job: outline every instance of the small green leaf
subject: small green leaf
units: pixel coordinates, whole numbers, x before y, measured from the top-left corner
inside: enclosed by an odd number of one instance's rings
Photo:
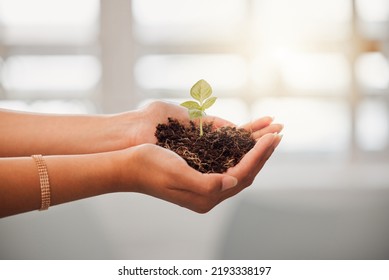
[[[193,86],[190,91],[191,96],[196,100],[197,100],[202,104],[204,100],[211,96],[212,92],[212,88],[211,87],[205,80],[202,79],[193,85]]]
[[[182,106],[188,109],[188,112],[190,119],[194,119],[199,118],[200,137],[203,135],[203,116],[207,114],[205,114],[205,110],[211,107],[215,102],[217,98],[215,97],[211,97],[212,93],[212,89],[210,85],[206,81],[202,79],[193,85],[190,91],[190,95],[199,102],[193,101],[187,101],[180,104]]]
[[[200,118],[203,116],[203,112],[201,110],[195,109],[190,109],[188,110],[189,116],[191,119]]]
[[[217,98],[218,97],[211,97],[207,99],[203,104],[201,108],[203,111],[211,107],[215,102]]]
[[[197,102],[193,101],[187,101],[180,104],[180,105],[190,110],[190,109],[194,109],[201,110],[201,107]]]

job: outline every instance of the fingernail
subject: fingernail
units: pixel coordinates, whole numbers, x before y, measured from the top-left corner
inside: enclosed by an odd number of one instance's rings
[[[275,135],[280,141],[283,137],[283,134],[276,133]]]
[[[283,137],[283,134],[278,134],[277,138],[278,136],[278,142],[277,147],[278,145],[281,141]]]
[[[222,180],[222,191],[232,188],[236,186],[238,182],[237,178],[236,178],[232,176],[225,176]]]

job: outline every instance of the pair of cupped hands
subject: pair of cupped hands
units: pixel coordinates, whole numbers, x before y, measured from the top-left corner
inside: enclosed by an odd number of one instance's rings
[[[133,164],[132,173],[122,174],[121,182],[130,181],[137,187],[134,191],[139,192],[165,200],[190,209],[199,213],[205,213],[224,200],[235,195],[252,184],[255,178],[272,154],[283,137],[279,134],[283,128],[282,124],[273,123],[273,118],[268,116],[257,119],[240,127],[250,131],[256,142],[255,146],[245,155],[239,163],[222,174],[203,174],[190,167],[180,156],[171,151],[155,145],[156,139],[154,134],[157,123],[167,123],[168,117],[177,119],[184,123],[189,123],[188,111],[183,107],[173,104],[158,101],[152,103],[138,111],[141,116],[135,126],[135,134],[129,135],[131,144],[131,152],[135,159],[135,167],[133,163],[133,156],[129,164]],[[207,122],[212,122],[215,128],[235,125],[228,121],[214,116],[205,116],[203,120]]]

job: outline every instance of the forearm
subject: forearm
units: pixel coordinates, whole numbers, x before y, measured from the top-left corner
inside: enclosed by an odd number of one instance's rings
[[[81,199],[108,193],[114,191],[115,171],[113,158],[111,153],[101,153],[97,154],[68,156],[48,156],[44,157],[47,166],[49,177],[51,193],[51,205],[55,205]],[[4,158],[0,159],[0,217],[3,217],[34,210],[40,209],[41,203],[41,195],[40,184],[37,166],[32,157],[22,157],[18,158]]]
[[[63,154],[81,154],[102,152],[121,149],[130,146],[131,126],[135,126],[138,115],[137,111],[119,115],[57,115],[35,114],[0,110],[0,156],[29,156],[33,154],[42,154],[46,155]]]

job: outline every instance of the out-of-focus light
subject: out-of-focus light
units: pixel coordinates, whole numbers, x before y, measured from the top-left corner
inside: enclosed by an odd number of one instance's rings
[[[0,100],[0,108],[28,112],[46,113],[61,114],[79,114],[96,113],[96,108],[91,104],[93,103],[77,100],[40,100],[28,103],[24,101],[20,100]]]
[[[349,88],[351,78],[350,77],[350,67],[345,58],[341,54],[333,53],[324,53],[316,54],[302,53],[300,54],[290,54],[284,56],[281,62],[281,70],[283,79],[287,87],[296,93],[304,93],[308,92],[326,94],[345,94]]]
[[[356,62],[355,70],[357,79],[361,86],[369,89],[378,90],[386,90],[389,86],[389,63],[387,59],[380,53],[367,53],[360,56]]]
[[[37,91],[83,91],[92,89],[98,82],[100,78],[101,67],[98,59],[92,56],[70,56],[72,55],[56,56],[46,55],[44,56],[12,56],[6,59],[2,73],[2,80],[4,87],[8,90],[32,92]]]
[[[254,5],[255,20],[254,21],[260,38],[264,37],[263,43],[272,45],[289,44],[293,42],[313,39],[323,41],[344,39],[350,32],[349,24],[352,17],[351,0],[297,0],[293,1],[285,0],[265,0],[263,1],[253,1]]]
[[[283,131],[284,137],[280,149],[290,152],[346,152],[348,147],[351,131],[349,109],[345,102],[316,100],[312,98],[268,98],[258,101],[253,105],[252,114],[253,119],[266,115],[275,116],[276,122],[283,123],[285,127]]]
[[[31,45],[36,44],[83,44],[96,40],[98,32],[98,21],[100,8],[98,0],[85,0],[81,1],[73,0],[62,1],[56,0],[36,0],[32,1],[26,0],[0,0],[0,24],[2,27],[2,40],[9,44],[27,44]]]
[[[235,40],[241,30],[241,25],[244,25],[246,18],[246,1],[236,0],[214,0],[210,1],[204,0],[166,0],[162,1],[156,0],[132,0],[132,11],[135,22],[134,31],[136,38],[143,42],[150,43],[157,43],[172,44],[177,43],[184,44],[188,44],[231,40]]]
[[[95,24],[98,18],[99,12],[99,0],[85,0],[81,1],[75,0],[60,1],[56,0],[36,0],[32,1],[26,0],[0,0],[0,20],[2,24],[8,27],[19,26],[40,26],[44,25],[53,26],[57,25],[62,26],[66,25],[75,26]]]
[[[371,100],[371,101],[363,101],[357,109],[357,127],[357,141],[360,147],[365,150],[372,151],[378,151],[384,149],[388,145],[389,131],[389,113],[387,107],[385,103],[379,101]]]
[[[360,19],[364,21],[371,22],[382,22],[389,21],[389,1],[387,0],[356,0],[356,7],[357,13]]]
[[[245,3],[240,0],[215,0],[211,1],[205,0],[188,0],[184,1],[178,0],[166,0],[162,1],[156,0],[132,0],[132,11],[136,22],[143,25],[158,25],[162,24],[175,25],[196,25],[199,23],[206,23],[213,24],[222,22],[229,25],[237,23],[244,18],[245,12]]]
[[[151,55],[140,58],[135,67],[135,76],[136,80],[141,87],[145,89],[182,90],[185,95],[192,85],[198,80],[202,78],[206,80],[211,84],[213,88],[221,91],[226,90],[233,90],[241,87],[245,84],[247,76],[247,71],[245,62],[241,57],[234,55]]]

